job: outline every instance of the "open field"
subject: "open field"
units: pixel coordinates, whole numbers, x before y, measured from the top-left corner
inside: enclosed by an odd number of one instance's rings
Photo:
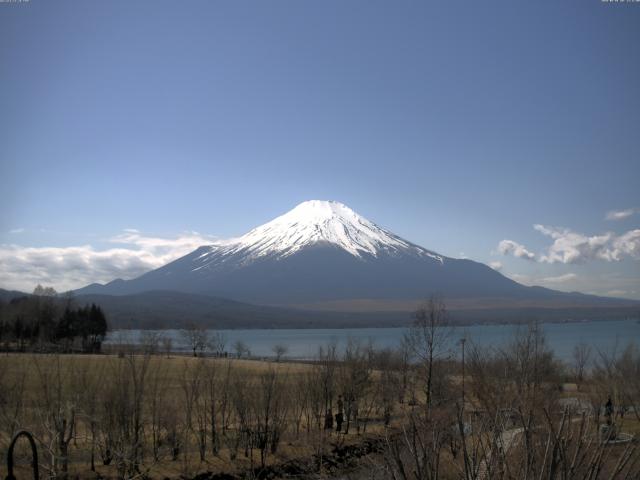
[[[640,355],[636,347],[593,359],[588,370],[578,354],[574,365],[557,361],[536,328],[520,333],[503,349],[471,348],[464,365],[443,355],[437,332],[416,326],[402,351],[376,350],[353,339],[340,356],[334,344],[321,348],[314,362],[304,363],[188,356],[155,352],[145,354],[128,349],[99,355],[12,353],[0,355],[0,455],[5,456],[11,437],[22,428],[34,433],[39,450],[41,478],[192,478],[209,471],[207,478],[224,473],[229,478],[262,478],[361,475],[375,470],[377,478],[416,479],[519,479],[535,471],[535,478],[566,479],[635,478],[640,474],[640,453],[636,438],[618,446],[609,442],[640,434],[640,400]],[[18,449],[20,468],[25,476],[29,461],[23,442]],[[573,465],[563,463],[562,458],[576,458]],[[342,414],[342,425],[337,433],[338,414]]]
[[[35,434],[39,447],[42,473],[64,475],[65,469],[71,475],[117,477],[148,475],[154,478],[188,476],[204,471],[236,473],[319,454],[331,444],[344,445],[358,443],[367,435],[380,431],[379,407],[372,403],[366,403],[366,413],[346,435],[324,430],[324,391],[309,384],[320,386],[316,365],[286,362],[279,363],[237,359],[198,358],[176,355],[85,355],[5,354],[0,357],[0,380],[3,385],[0,451],[4,458],[11,433],[24,428]],[[379,376],[371,372],[372,382]]]

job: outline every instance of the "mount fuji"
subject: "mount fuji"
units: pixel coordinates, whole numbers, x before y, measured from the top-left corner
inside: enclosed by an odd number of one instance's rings
[[[573,307],[613,300],[574,293],[563,293],[540,287],[530,287],[519,284],[487,266],[472,260],[449,258],[412,243],[373,223],[340,202],[312,200],[300,204],[290,211],[240,237],[201,247],[181,258],[132,280],[115,280],[105,285],[93,284],[76,291],[78,294],[128,295],[160,290],[212,296],[261,305],[296,307],[314,310],[362,311],[411,310],[419,299],[438,292],[455,308],[484,308],[499,305],[512,307],[535,306]]]

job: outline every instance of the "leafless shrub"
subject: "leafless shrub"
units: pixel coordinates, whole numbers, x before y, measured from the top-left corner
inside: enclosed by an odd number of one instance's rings
[[[79,401],[79,390],[72,384],[76,379],[76,374],[73,370],[73,363],[62,363],[60,355],[47,356],[41,357],[33,357],[38,382],[37,409],[40,419],[41,427],[41,444],[46,450],[50,458],[49,469],[53,476],[67,478],[69,469],[69,443],[74,439]]]
[[[234,343],[233,348],[236,354],[237,358],[241,358],[245,356],[250,356],[250,350],[248,346],[245,342],[241,340],[238,340]]]
[[[354,424],[357,430],[360,431],[360,424],[362,419],[366,420],[373,409],[377,400],[371,390],[372,384],[371,377],[372,369],[371,346],[363,346],[361,342],[353,338],[349,338],[341,361],[337,363],[337,377],[338,387],[343,399],[345,420],[345,433],[349,433],[350,426]],[[366,422],[362,425],[366,428]]]
[[[286,345],[282,344],[277,344],[272,347],[272,352],[273,352],[275,356],[276,362],[280,362],[284,355],[288,354],[288,348]]]
[[[584,379],[584,374],[587,367],[591,359],[591,347],[587,344],[583,342],[575,346],[573,350],[573,373],[576,380],[581,381]]]

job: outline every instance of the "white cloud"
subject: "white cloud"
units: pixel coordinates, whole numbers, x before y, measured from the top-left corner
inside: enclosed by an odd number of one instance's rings
[[[617,221],[625,219],[631,216],[639,210],[634,208],[630,208],[623,210],[615,210],[607,212],[605,219],[612,221]]]
[[[579,277],[574,273],[568,273],[563,275],[547,277],[540,279],[540,282],[544,284],[559,284],[568,282],[576,280]]]
[[[557,263],[574,264],[596,259],[608,261],[620,261],[626,256],[633,258],[640,258],[640,229],[633,230],[620,235],[609,232],[599,235],[589,236],[566,229],[546,226],[537,224],[533,228],[547,236],[551,237],[554,241],[545,254],[539,256],[539,261],[546,263]]]
[[[508,277],[522,284],[531,286],[536,285],[563,291],[578,291],[595,295],[627,298],[640,300],[640,280],[636,277],[625,276],[618,273],[592,273],[585,275],[580,275],[573,273],[560,274],[551,276],[540,273],[523,274],[513,273],[507,273]]]
[[[172,256],[177,252],[187,253],[202,245],[212,244],[216,241],[216,237],[200,235],[198,232],[188,232],[176,238],[148,237],[133,229],[126,229],[123,233],[111,238],[110,242],[117,244],[132,245],[138,247],[142,250],[152,252],[156,255],[168,255]]]
[[[613,240],[613,253],[618,256],[627,255],[636,259],[640,259],[640,229],[634,229],[618,237]]]
[[[13,234],[17,234],[22,233],[26,230],[23,228],[18,228],[14,229],[10,229],[8,233]]]
[[[493,269],[497,271],[498,271],[502,270],[503,266],[503,264],[499,261],[494,261],[489,263],[489,266]]]
[[[134,278],[148,271],[159,267],[196,249],[197,247],[213,243],[215,238],[191,232],[172,238],[148,237],[130,229],[110,240],[124,247],[99,250],[90,245],[66,247],[25,247],[17,245],[0,245],[0,287],[30,291],[39,283],[52,286],[60,291],[78,288],[94,282],[104,283],[119,278],[127,279]]]
[[[516,257],[531,260],[535,260],[535,254],[529,251],[522,245],[514,241],[505,239],[501,241],[498,246],[498,250],[501,254],[506,255],[511,254]]]
[[[616,297],[624,297],[630,294],[626,290],[622,290],[614,289],[615,290],[610,290],[603,293],[607,296]]]
[[[550,276],[544,277],[538,274],[533,274],[533,275],[513,273],[506,276],[520,283],[531,286],[535,285],[540,286],[547,286],[551,288],[560,288],[560,284],[571,283],[580,280],[577,274],[570,273],[554,276]]]
[[[532,277],[528,275],[515,273],[510,273],[512,274],[507,274],[506,276],[519,283],[521,283],[527,285],[531,285],[535,284],[535,282]]]

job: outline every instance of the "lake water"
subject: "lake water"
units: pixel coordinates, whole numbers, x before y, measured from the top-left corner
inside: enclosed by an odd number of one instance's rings
[[[288,349],[287,358],[296,359],[313,359],[320,346],[324,346],[333,341],[337,342],[339,349],[345,345],[350,337],[366,342],[371,340],[377,348],[397,347],[406,332],[406,328],[354,328],[352,329],[278,329],[218,330],[225,338],[228,351],[232,351],[234,342],[241,340],[249,347],[253,356],[264,357],[273,357],[272,346],[279,344],[286,345]],[[570,360],[574,346],[583,342],[598,350],[609,351],[617,346],[621,349],[631,342],[640,343],[640,324],[636,319],[631,320],[591,321],[568,323],[548,323],[540,325],[544,332],[548,344],[559,359]],[[469,340],[468,344],[499,347],[510,341],[518,329],[527,327],[514,325],[475,325],[456,328],[450,338],[452,350],[459,339],[465,337]],[[122,342],[131,343],[139,343],[143,331],[137,330],[122,330],[111,332],[106,341],[107,345]],[[185,343],[179,330],[165,330],[157,333],[171,337],[174,351],[185,351],[189,348]]]

